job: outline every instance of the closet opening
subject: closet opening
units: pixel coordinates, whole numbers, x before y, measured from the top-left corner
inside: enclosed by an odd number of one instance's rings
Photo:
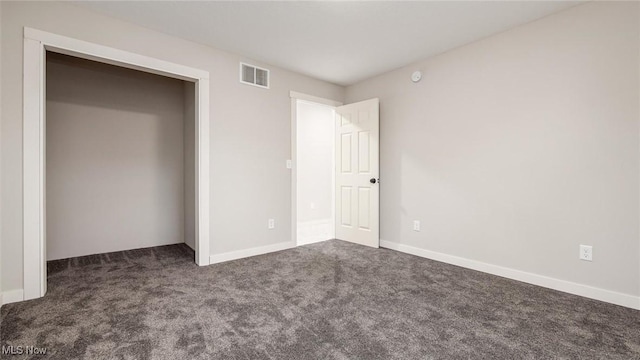
[[[48,261],[176,244],[183,244],[196,251],[196,83],[67,55],[47,51],[45,71],[45,160],[44,173],[46,257]]]

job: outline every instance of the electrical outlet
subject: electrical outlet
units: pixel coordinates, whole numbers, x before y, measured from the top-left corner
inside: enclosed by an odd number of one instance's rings
[[[288,169],[292,169],[292,160],[286,160],[286,168]]]
[[[592,246],[584,245],[580,245],[580,250],[579,257],[581,260],[592,261],[592,253],[593,251]]]
[[[420,231],[420,221],[416,220],[414,220],[413,223],[413,230],[416,231]]]
[[[313,202],[310,203],[310,208],[311,210],[315,210],[316,208],[316,204]]]
[[[275,220],[273,219],[269,219],[268,222],[268,229],[274,229],[275,227]]]

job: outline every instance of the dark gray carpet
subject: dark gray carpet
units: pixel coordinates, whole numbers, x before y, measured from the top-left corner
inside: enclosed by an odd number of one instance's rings
[[[184,244],[55,261],[49,264],[49,290],[45,298],[1,307],[1,345],[47,347],[48,355],[32,358],[73,359],[491,359],[640,359],[640,312],[384,249],[378,250],[334,240],[266,255],[200,268],[193,263],[193,253]],[[8,360],[27,357],[2,355]]]

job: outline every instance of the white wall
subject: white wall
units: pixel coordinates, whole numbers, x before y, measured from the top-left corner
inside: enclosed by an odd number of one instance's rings
[[[381,238],[409,249],[428,250],[430,254],[442,254],[585,285],[621,294],[627,300],[640,295],[639,192],[639,4],[628,2],[593,2],[579,6],[374,78],[347,88],[347,103],[378,96],[381,101]],[[593,245],[593,263],[578,260],[579,244]],[[413,70],[423,70],[423,80],[416,84],[409,81]],[[411,231],[413,219],[422,220],[422,232]]]
[[[47,55],[46,154],[47,258],[51,260],[107,252],[179,243],[184,241],[183,129],[184,125],[184,86],[183,81],[51,53]]]
[[[22,55],[23,27],[26,26],[205,70],[210,72],[211,166],[211,253],[218,254],[291,242],[291,188],[290,173],[285,166],[285,160],[290,158],[291,138],[290,90],[341,101],[344,94],[343,88],[212,48],[167,35],[92,12],[67,3],[49,2],[3,2],[1,31],[2,43],[2,134],[0,139],[1,153],[2,217],[1,221],[3,290],[22,289]],[[269,90],[241,84],[238,80],[238,64],[241,60],[271,69],[271,86]],[[267,218],[276,218],[276,230],[267,230]]]
[[[297,112],[297,147],[296,175],[297,179],[297,198],[298,244],[302,244],[329,239],[333,238],[333,207],[332,196],[334,189],[333,185],[334,143],[335,132],[334,117],[334,110],[330,107],[298,100],[296,108]]]

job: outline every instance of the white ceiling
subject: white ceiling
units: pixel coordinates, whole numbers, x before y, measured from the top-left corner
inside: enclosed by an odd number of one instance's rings
[[[231,52],[260,61],[341,85],[349,85],[372,76],[388,71],[562,10],[580,3],[561,1],[424,1],[420,2],[388,1],[267,2],[215,1],[188,2],[182,1],[99,1],[95,2],[76,2],[76,4],[145,27]]]

